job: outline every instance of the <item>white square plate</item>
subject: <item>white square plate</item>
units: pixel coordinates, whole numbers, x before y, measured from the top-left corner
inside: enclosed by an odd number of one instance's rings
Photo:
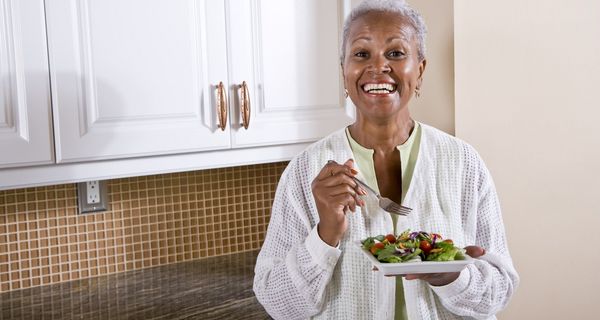
[[[458,272],[465,268],[469,264],[473,263],[474,259],[466,255],[464,260],[444,261],[423,261],[394,263],[383,263],[379,261],[367,250],[362,247],[361,241],[358,241],[359,248],[378,270],[385,275],[402,275],[409,274],[432,273],[437,273]]]

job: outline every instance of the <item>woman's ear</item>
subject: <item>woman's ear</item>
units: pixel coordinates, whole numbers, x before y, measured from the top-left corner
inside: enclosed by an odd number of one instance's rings
[[[423,59],[419,64],[419,70],[418,83],[418,87],[421,87],[423,79],[423,75],[425,71],[426,67],[426,59]]]
[[[344,95],[346,99],[348,98],[349,94],[349,92],[348,92],[345,80],[346,80],[345,77],[344,67],[343,63],[340,63],[340,69],[342,76],[344,91]]]

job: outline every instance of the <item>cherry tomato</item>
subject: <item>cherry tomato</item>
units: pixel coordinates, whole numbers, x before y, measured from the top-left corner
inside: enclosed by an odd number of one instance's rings
[[[419,248],[425,252],[427,255],[432,248],[431,243],[425,240],[421,240],[419,246]]]
[[[389,243],[394,243],[396,242],[396,238],[393,234],[389,234],[385,236],[385,239],[388,240]]]
[[[447,239],[443,241],[443,242],[451,244],[453,244],[453,241],[451,239]]]
[[[375,255],[379,251],[385,247],[385,244],[378,242],[379,243],[375,243],[370,249],[371,253]]]

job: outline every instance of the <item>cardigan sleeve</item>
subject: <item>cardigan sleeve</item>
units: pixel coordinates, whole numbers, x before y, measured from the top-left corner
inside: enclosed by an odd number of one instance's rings
[[[478,154],[473,149],[470,159],[475,164],[473,170],[476,174],[471,175],[474,189],[472,199],[462,199],[463,203],[470,203],[470,208],[466,210],[467,214],[476,215],[475,245],[483,247],[486,251],[485,255],[475,260],[475,262],[464,269],[455,281],[445,286],[430,286],[440,299],[443,306],[456,315],[478,319],[487,319],[502,310],[508,303],[519,283],[519,277],[514,267],[508,250],[498,197],[490,174]]]
[[[276,319],[305,319],[317,314],[321,311],[325,297],[325,292],[341,253],[339,249],[330,246],[321,240],[317,232],[316,221],[316,209],[310,187],[308,170],[299,166],[298,161],[292,161],[284,172],[277,188],[265,241],[257,258],[253,288],[257,298],[269,314]]]

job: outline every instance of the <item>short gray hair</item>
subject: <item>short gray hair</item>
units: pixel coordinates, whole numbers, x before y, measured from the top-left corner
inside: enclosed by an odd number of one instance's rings
[[[426,50],[426,39],[427,29],[423,17],[415,10],[407,4],[405,0],[363,0],[358,6],[354,8],[344,22],[340,57],[342,65],[344,63],[346,47],[349,35],[350,26],[359,18],[371,12],[384,12],[396,14],[407,19],[409,23],[414,29],[418,47],[418,54],[419,62],[425,58]]]

